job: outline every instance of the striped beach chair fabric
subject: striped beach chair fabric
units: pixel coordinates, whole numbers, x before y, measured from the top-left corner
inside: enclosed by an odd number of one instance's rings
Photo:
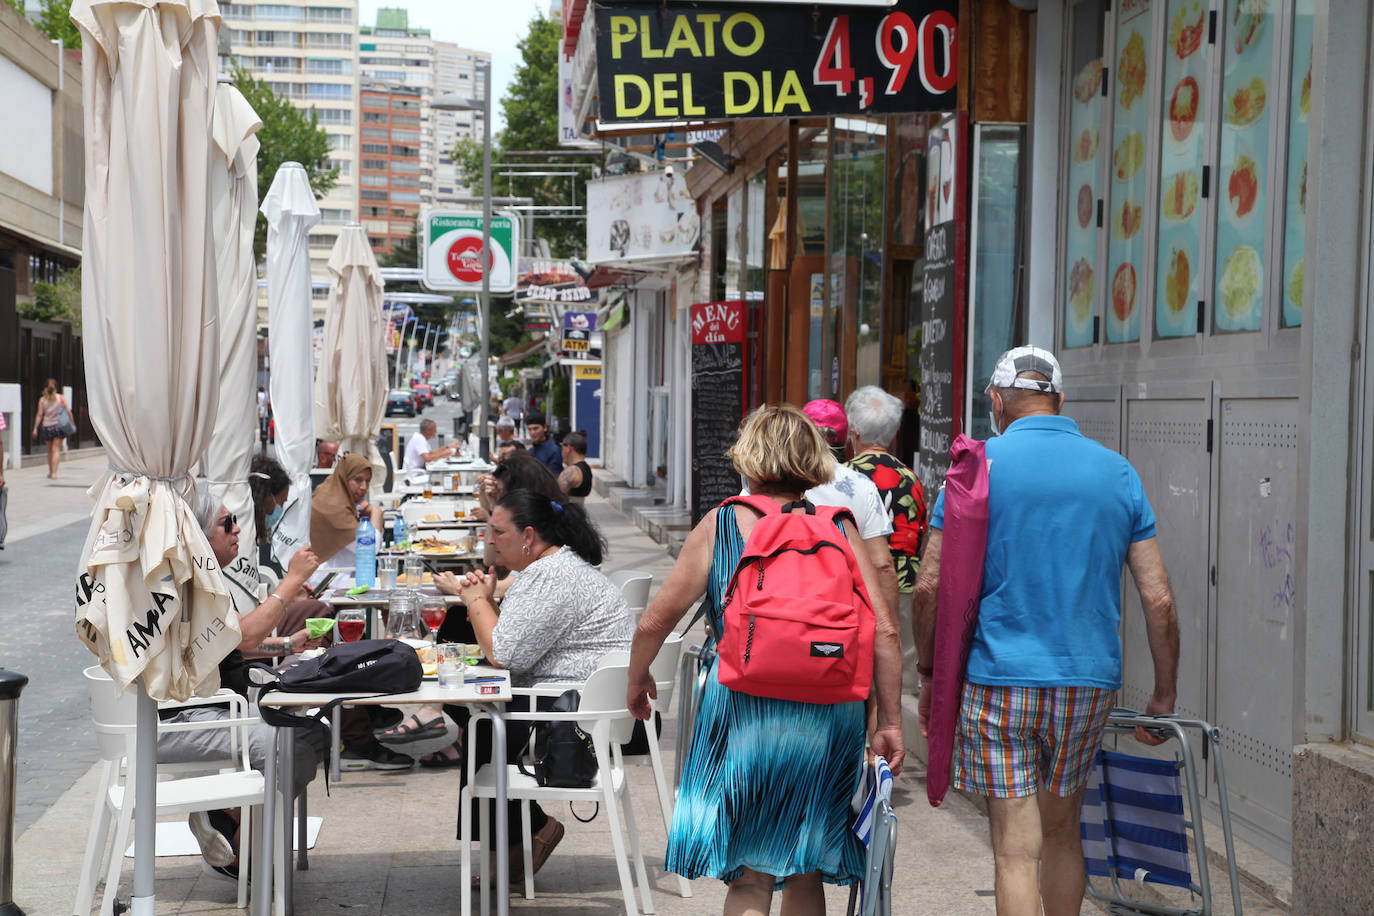
[[[893,777],[885,758],[877,755],[865,770],[851,807],[857,813],[851,829],[867,849],[863,880],[851,890],[848,912],[850,916],[887,916],[891,911],[891,886],[895,855],[897,822],[890,805]]]
[[[1178,762],[1101,750],[1097,758],[1084,797],[1081,831],[1087,874],[1158,883],[1192,889],[1183,795]]]

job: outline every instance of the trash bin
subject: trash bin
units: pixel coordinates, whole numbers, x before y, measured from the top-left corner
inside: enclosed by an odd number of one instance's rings
[[[18,700],[29,679],[24,675],[0,668],[0,916],[23,916],[23,912],[13,901],[13,858],[16,791],[16,753],[18,718]]]

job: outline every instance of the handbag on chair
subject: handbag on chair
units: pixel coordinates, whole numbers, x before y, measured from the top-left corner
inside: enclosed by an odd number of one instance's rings
[[[519,764],[520,772],[535,779],[539,787],[590,788],[599,771],[592,738],[573,721],[558,721],[536,724],[530,740],[533,771],[528,770],[523,762]],[[548,712],[577,712],[581,695],[575,690],[566,690],[554,700]]]

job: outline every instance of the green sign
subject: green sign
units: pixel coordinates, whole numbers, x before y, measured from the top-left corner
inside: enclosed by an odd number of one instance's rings
[[[422,260],[422,282],[429,289],[447,291],[477,291],[481,289],[484,264],[490,273],[490,288],[493,293],[511,293],[515,290],[520,238],[518,217],[509,213],[493,213],[491,228],[491,253],[482,258],[483,223],[481,211],[451,210],[430,210],[421,215],[421,224],[423,229]]]

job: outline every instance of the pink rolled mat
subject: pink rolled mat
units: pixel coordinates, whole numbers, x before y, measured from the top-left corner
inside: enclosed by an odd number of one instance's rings
[[[933,696],[928,731],[928,759],[927,793],[930,804],[939,807],[950,785],[953,749],[968,656],[977,620],[987,539],[989,486],[984,442],[960,434],[950,448],[951,464],[945,478],[943,527],[932,683]]]

